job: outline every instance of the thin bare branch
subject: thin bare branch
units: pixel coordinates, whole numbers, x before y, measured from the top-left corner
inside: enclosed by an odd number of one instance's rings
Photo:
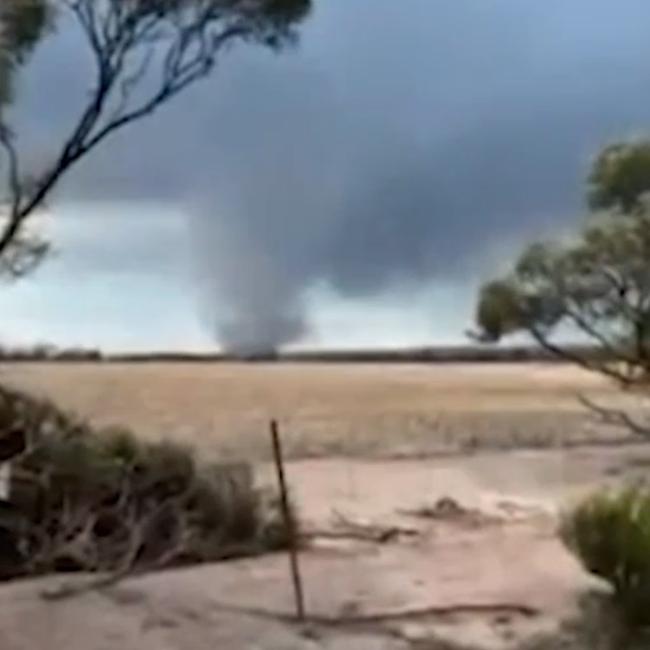
[[[639,436],[650,439],[650,424],[644,424],[638,421],[624,410],[610,407],[606,407],[598,404],[581,393],[578,398],[581,404],[597,415],[603,423],[617,427],[626,429]]]
[[[580,312],[579,308],[571,308],[568,304],[565,308],[565,314],[576,326],[579,330],[600,345],[603,353],[609,358],[623,361],[630,366],[634,366],[640,363],[638,359],[627,352],[613,340],[590,323]]]
[[[297,12],[285,22],[273,14],[273,3],[250,3],[245,0],[201,0],[150,3],[145,0],[58,0],[77,22],[96,64],[89,98],[50,166],[27,194],[19,170],[19,157],[9,130],[2,126],[0,141],[9,161],[7,185],[10,196],[8,218],[0,230],[0,257],[4,256],[19,236],[24,222],[40,208],[67,172],[110,135],[149,115],[187,88],[210,74],[220,54],[234,41],[251,39],[273,47],[290,38],[292,21],[304,17],[309,0],[296,0]],[[137,102],[134,90],[149,83],[154,87]]]
[[[598,361],[594,358],[581,355],[568,346],[554,344],[539,328],[531,327],[528,330],[531,335],[540,346],[555,356],[575,364],[587,370],[597,372],[606,376],[625,387],[629,386],[632,380],[627,373],[623,373],[615,369],[612,365],[610,361]]]

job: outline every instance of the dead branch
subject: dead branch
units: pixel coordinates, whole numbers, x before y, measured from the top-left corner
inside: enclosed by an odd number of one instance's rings
[[[317,529],[305,532],[302,538],[311,539],[352,540],[378,544],[386,544],[394,541],[403,536],[413,537],[420,534],[418,529],[394,526],[383,528],[377,527],[373,529],[337,531],[333,530],[321,530]]]
[[[318,531],[313,531],[308,535],[313,538],[317,537],[333,539],[353,539],[380,544],[385,544],[394,541],[402,536],[407,536],[411,537],[419,535],[421,531],[417,529],[398,526],[394,525],[384,526],[373,524],[354,521],[337,511],[333,511],[334,525],[334,530]]]
[[[166,567],[188,550],[192,537],[192,533],[185,517],[182,512],[182,504],[189,495],[189,491],[160,503],[149,513],[141,514],[130,502],[130,498],[122,495],[118,498],[115,515],[124,520],[128,536],[124,549],[117,563],[113,557],[104,561],[98,553],[94,563],[87,564],[87,570],[102,574],[95,580],[75,580],[41,592],[41,597],[47,600],[60,600],[96,590],[100,590],[115,585],[125,578],[145,574]],[[140,560],[140,556],[147,543],[151,542],[152,532],[161,513],[171,508],[177,520],[178,530],[175,540],[163,546],[155,556],[147,561]],[[123,489],[130,495],[130,486],[126,483]],[[91,526],[91,530],[98,518],[94,516]]]
[[[340,616],[331,616],[309,615],[307,622],[325,627],[334,628],[356,627],[366,625],[387,623],[435,617],[441,618],[463,614],[482,614],[487,615],[508,614],[531,618],[539,616],[541,612],[538,608],[524,604],[514,602],[466,603],[461,602],[448,605],[432,606],[356,615]],[[249,615],[290,624],[297,622],[294,616],[261,608],[236,606],[225,603],[213,602],[214,606],[228,613]]]

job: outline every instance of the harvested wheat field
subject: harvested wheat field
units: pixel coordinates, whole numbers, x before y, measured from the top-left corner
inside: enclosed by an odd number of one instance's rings
[[[281,421],[288,455],[293,458],[339,455],[398,457],[487,447],[506,448],[522,446],[545,447],[620,435],[597,426],[578,402],[577,394],[586,394],[595,399],[612,400],[616,390],[600,378],[568,366],[552,364],[356,364],[104,363],[22,363],[1,365],[1,380],[47,397],[101,425],[127,425],[141,435],[179,439],[200,447],[205,453],[254,458],[266,457],[268,420],[273,417]]]
[[[127,425],[145,436],[174,438],[194,445],[202,454],[254,460],[262,482],[274,480],[268,462],[267,419],[279,417],[289,457],[288,476],[307,544],[301,559],[310,624],[296,624],[286,558],[284,554],[130,578],[112,587],[61,600],[46,599],[69,579],[53,578],[0,588],[0,645],[9,650],[48,647],[159,650],[223,648],[315,650],[321,648],[413,650],[541,650],[597,648],[590,630],[602,631],[593,618],[585,627],[579,621],[592,610],[578,607],[587,592],[602,593],[604,587],[586,575],[556,537],[558,517],[567,505],[596,487],[643,475],[650,462],[650,448],[593,419],[575,399],[579,392],[606,403],[622,402],[612,386],[587,373],[556,364],[451,364],[447,365],[167,364],[4,364],[3,381],[48,397],[98,423]]]

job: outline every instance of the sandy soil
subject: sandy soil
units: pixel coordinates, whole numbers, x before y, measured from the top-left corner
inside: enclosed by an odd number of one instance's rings
[[[317,648],[449,650],[525,648],[541,635],[550,639],[532,647],[549,650],[559,647],[560,622],[576,613],[580,595],[601,586],[585,575],[555,537],[556,513],[573,499],[600,484],[616,482],[650,464],[650,446],[620,448],[583,448],[579,452],[537,451],[481,454],[466,458],[390,462],[314,460],[290,463],[289,476],[306,529],[314,534],[311,546],[301,557],[308,612],[313,622],[306,626],[292,623],[293,603],[285,556],[281,555],[163,573],[126,580],[113,588],[51,603],[41,596],[80,578],[57,578],[5,586],[0,589],[0,647],[9,650],[61,647],[71,650],[136,648],[140,650],[224,648],[313,650]],[[340,520],[360,526],[377,525],[399,528],[403,533],[383,544],[326,536],[341,531]],[[415,516],[417,509],[451,495],[470,515],[432,519]],[[576,644],[560,647],[592,650],[593,646]]]

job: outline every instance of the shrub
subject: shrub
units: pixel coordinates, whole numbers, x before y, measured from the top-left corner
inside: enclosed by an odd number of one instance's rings
[[[125,572],[136,568],[149,569],[182,563],[207,561],[256,553],[276,548],[287,540],[278,533],[283,527],[273,500],[255,488],[251,469],[247,464],[227,465],[198,463],[190,449],[175,442],[144,442],[125,429],[96,430],[48,403],[0,388],[0,434],[10,425],[23,427],[26,439],[26,450],[13,460],[9,502],[13,509],[11,518],[0,518],[0,530],[11,533],[22,560],[19,574],[37,574],[55,571]]]
[[[612,587],[614,600],[624,618],[631,624],[642,626],[650,625],[650,487],[636,486],[617,491],[603,491],[588,498],[564,518],[561,530],[562,538],[589,572],[607,581]]]

